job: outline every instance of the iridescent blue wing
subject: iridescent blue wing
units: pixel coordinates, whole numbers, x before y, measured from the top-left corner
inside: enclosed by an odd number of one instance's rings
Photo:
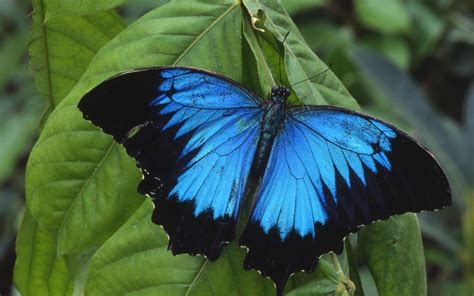
[[[313,271],[320,255],[330,251],[341,252],[343,248],[343,239],[348,233],[356,231],[359,226],[400,213],[438,209],[451,203],[449,184],[436,160],[423,148],[407,135],[394,127],[371,117],[342,109],[327,107],[300,108],[288,110],[284,126],[276,138],[255,204],[248,223],[240,239],[240,244],[248,247],[249,251],[245,260],[245,269],[253,268],[272,278],[277,286],[277,291],[281,294],[289,275],[300,270]]]
[[[138,188],[141,193],[151,195],[156,206],[153,216],[153,221],[163,226],[170,237],[169,248],[175,253],[203,254],[213,261],[219,256],[221,245],[234,239],[236,221],[260,129],[262,111],[257,97],[235,83],[218,75],[194,69],[174,67],[141,70],[116,76],[95,88],[82,99],[79,106],[84,116],[124,145],[128,153],[135,158],[145,177]]]

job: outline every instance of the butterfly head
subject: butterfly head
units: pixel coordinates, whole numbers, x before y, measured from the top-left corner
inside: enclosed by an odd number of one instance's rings
[[[290,95],[291,93],[290,89],[289,88],[285,86],[276,85],[272,87],[271,94],[271,98],[272,102],[277,103],[285,103]]]

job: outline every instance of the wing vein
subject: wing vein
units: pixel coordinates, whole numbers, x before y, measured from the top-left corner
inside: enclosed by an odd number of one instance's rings
[[[305,126],[311,131],[324,139],[325,141],[330,143],[338,147],[343,150],[352,152],[358,154],[367,155],[372,156],[370,155],[374,155],[374,153],[363,153],[357,152],[351,149],[349,149],[338,144],[330,140],[325,137],[319,132],[314,129],[310,126],[304,122],[294,117],[290,114],[291,118],[296,121]],[[380,136],[379,139],[378,141],[380,141]]]

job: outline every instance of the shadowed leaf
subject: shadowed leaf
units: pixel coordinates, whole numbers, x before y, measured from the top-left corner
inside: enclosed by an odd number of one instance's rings
[[[16,287],[24,296],[43,295],[72,295],[73,286],[64,259],[56,257],[56,252],[55,243],[47,231],[36,222],[27,208],[23,218],[16,244],[17,259],[15,264],[14,277],[14,282]]]
[[[124,28],[124,24],[115,12],[109,11],[87,16],[63,16],[48,20],[44,19],[47,12],[44,0],[33,0],[33,19],[29,50],[30,50],[30,66],[35,73],[36,84],[38,91],[48,104],[49,112],[54,109],[78,81],[86,69],[90,61],[98,50]]]
[[[391,217],[390,219],[370,225],[359,231],[358,240],[362,255],[370,270],[376,284],[379,295],[427,295],[425,263],[419,226],[416,216],[410,213],[405,215]]]

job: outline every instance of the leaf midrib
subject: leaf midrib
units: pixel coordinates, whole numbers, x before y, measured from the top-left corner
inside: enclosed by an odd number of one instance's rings
[[[70,206],[67,210],[62,221],[60,226],[58,230],[58,236],[62,231],[66,223],[64,222],[67,220],[71,210],[74,208],[82,193],[88,186],[102,166],[107,159],[110,153],[114,147],[116,143],[112,141],[111,145],[92,173],[81,188],[74,199]],[[234,10],[240,6],[238,2],[233,4],[222,14],[213,21],[204,31],[197,35],[195,40],[177,57],[175,61],[172,65],[176,65],[200,40],[222,20]],[[196,275],[193,281],[189,287],[186,295],[191,292],[204,270],[207,265],[208,259],[205,260],[201,268]]]
[[[205,36],[207,32],[208,32],[215,27],[215,25],[223,19],[229,14],[236,8],[240,6],[240,4],[238,3],[234,3],[221,15],[214,20],[203,32],[199,34],[193,42],[184,50],[182,54],[179,55],[172,65],[174,65],[178,64],[181,59]]]
[[[209,261],[208,259],[205,259],[201,267],[197,273],[195,277],[189,286],[186,292],[185,296],[191,295],[190,294],[197,282],[207,265]]]
[[[112,140],[111,144],[108,149],[104,156],[97,165],[97,166],[76,195],[76,196],[73,200],[70,206],[67,210],[62,221],[59,229],[58,230],[58,237],[62,231],[62,230],[66,223],[65,222],[70,214],[71,208],[72,210],[79,199],[80,201],[80,197],[85,189],[87,188],[89,184],[94,178],[108,157],[115,145],[115,141]],[[57,250],[61,253],[62,253],[61,250]]]
[[[42,37],[44,51],[45,55],[44,57],[45,61],[45,67],[48,84],[48,92],[49,96],[46,98],[48,103],[49,103],[49,108],[53,109],[52,110],[56,108],[56,107],[53,96],[52,83],[50,72],[49,50],[48,46],[46,30],[45,13],[46,8],[43,0],[38,0],[40,3],[41,9],[40,22],[40,26],[39,24],[41,34],[43,38]]]

